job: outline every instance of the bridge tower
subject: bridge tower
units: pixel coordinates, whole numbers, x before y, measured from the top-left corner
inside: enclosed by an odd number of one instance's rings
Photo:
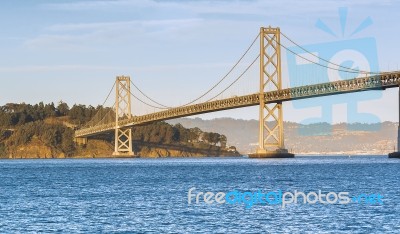
[[[282,103],[265,103],[264,93],[269,91],[282,90],[281,69],[281,62],[280,29],[270,27],[266,28],[262,27],[260,29],[260,81],[259,102],[259,145],[255,153],[249,155],[249,157],[258,158],[294,157],[294,154],[290,154],[284,147],[283,122]]]
[[[400,158],[400,86],[399,84],[398,97],[398,120],[399,118],[397,133],[397,152],[396,150],[393,152],[388,154],[389,158]]]
[[[119,123],[121,118],[124,119],[131,118],[132,114],[131,113],[131,105],[130,76],[116,76],[116,89],[115,112],[115,149],[113,155],[124,156],[133,156],[132,145],[132,132],[131,128],[124,128],[120,127]]]

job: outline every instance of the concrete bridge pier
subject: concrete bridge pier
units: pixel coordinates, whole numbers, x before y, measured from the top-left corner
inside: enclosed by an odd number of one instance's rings
[[[86,145],[88,140],[87,139],[86,137],[76,137],[75,139],[74,137],[74,142],[79,145]]]
[[[398,127],[397,142],[397,151],[395,152],[389,153],[388,157],[391,158],[400,158],[400,85],[399,87],[399,98],[398,102],[399,110],[399,123]]]
[[[277,149],[274,151],[258,151],[257,149],[257,152],[252,154],[249,154],[249,158],[293,158],[296,156],[292,153],[289,153],[288,150],[283,148],[284,149]]]

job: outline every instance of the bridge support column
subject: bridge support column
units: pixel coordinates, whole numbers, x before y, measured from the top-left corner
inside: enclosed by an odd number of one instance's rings
[[[283,124],[283,120],[282,103],[273,103],[269,104],[265,103],[264,92],[270,91],[281,90],[282,88],[281,73],[281,61],[280,38],[280,28],[264,28],[260,28],[260,89],[259,98],[260,102],[259,107],[259,145],[255,153],[248,156],[251,158],[283,158],[294,157],[294,154],[289,153],[284,147]]]
[[[398,125],[397,138],[397,151],[390,153],[388,154],[389,158],[400,158],[400,85],[399,87],[399,92],[398,109],[399,107],[398,111],[399,113],[398,119],[399,117],[398,121],[399,121]]]
[[[121,128],[119,124],[119,120],[121,117],[126,118],[131,118],[131,105],[130,82],[130,76],[117,76],[116,81],[116,93],[115,112],[116,116],[115,125],[115,149],[113,155],[120,156],[133,156],[132,145],[132,133],[131,128]]]
[[[74,137],[74,142],[79,145],[86,145],[88,140],[86,139],[88,138],[82,137],[76,137],[75,139]]]

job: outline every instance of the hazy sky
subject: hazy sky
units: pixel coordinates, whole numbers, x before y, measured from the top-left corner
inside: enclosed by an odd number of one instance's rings
[[[133,81],[150,96],[167,105],[183,104],[200,95],[219,80],[239,58],[257,34],[261,26],[276,26],[297,42],[304,45],[326,43],[370,37],[376,41],[377,60],[380,70],[397,70],[400,63],[398,44],[400,29],[398,22],[398,13],[400,9],[400,1],[388,0],[365,0],[343,1],[338,0],[270,1],[228,1],[128,0],[69,1],[28,0],[24,1],[1,1],[0,9],[0,105],[10,102],[24,102],[28,103],[64,101],[71,105],[75,103],[97,105],[103,102],[114,81],[116,75],[130,75]],[[345,103],[332,106],[332,122],[347,121],[347,107],[374,114],[381,120],[398,121],[397,88],[384,92],[372,101],[361,101],[354,106]],[[285,120],[300,122],[309,117],[321,115],[320,101],[309,101],[315,105],[284,103]],[[225,117],[256,119],[258,107],[244,108],[199,116],[204,118]],[[225,97],[257,91],[257,70],[249,75],[249,80],[229,90]],[[342,28],[338,8],[348,9],[346,24]],[[332,31],[328,33],[315,26],[319,19]],[[366,18],[368,27],[352,34]],[[133,105],[133,113],[141,113],[143,106]],[[238,74],[252,58],[251,54],[240,67]],[[232,76],[226,83],[230,82],[236,77]],[[286,74],[286,84],[290,83]],[[253,54],[257,53],[257,45]]]

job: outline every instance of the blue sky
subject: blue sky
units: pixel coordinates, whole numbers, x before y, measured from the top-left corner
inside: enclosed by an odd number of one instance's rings
[[[111,0],[85,1],[75,0],[67,1],[28,0],[24,1],[1,1],[0,6],[0,105],[10,102],[24,102],[28,103],[64,101],[71,105],[75,103],[97,105],[103,102],[117,75],[130,75],[132,80],[150,96],[164,104],[172,106],[182,104],[200,95],[219,80],[238,59],[257,34],[261,26],[276,26],[297,42],[303,44],[313,44],[368,37],[375,38],[380,70],[397,70],[400,63],[398,57],[398,38],[400,31],[398,21],[399,1],[385,0],[323,1],[315,0],[293,1],[258,1],[254,0],[232,1],[157,1]],[[362,112],[371,112],[383,120],[397,121],[397,89],[382,92],[382,97],[372,102],[361,102],[357,108]],[[290,103],[284,103],[285,120],[300,122],[310,115],[318,115],[321,111],[317,106],[310,108],[299,108]],[[221,112],[199,116],[204,118],[225,117],[252,119],[258,118],[257,107]],[[256,69],[246,81],[231,89],[224,97],[256,91],[257,77]],[[346,121],[346,104],[334,106],[334,122]],[[338,10],[341,6],[348,9],[347,23],[342,36]],[[373,22],[370,26],[353,35],[349,35],[368,16]],[[320,18],[337,36],[324,32],[315,26]],[[141,104],[133,104],[133,114],[147,113],[155,109],[145,109]],[[243,68],[252,60],[250,55],[239,68]],[[256,48],[250,53],[257,54]]]

